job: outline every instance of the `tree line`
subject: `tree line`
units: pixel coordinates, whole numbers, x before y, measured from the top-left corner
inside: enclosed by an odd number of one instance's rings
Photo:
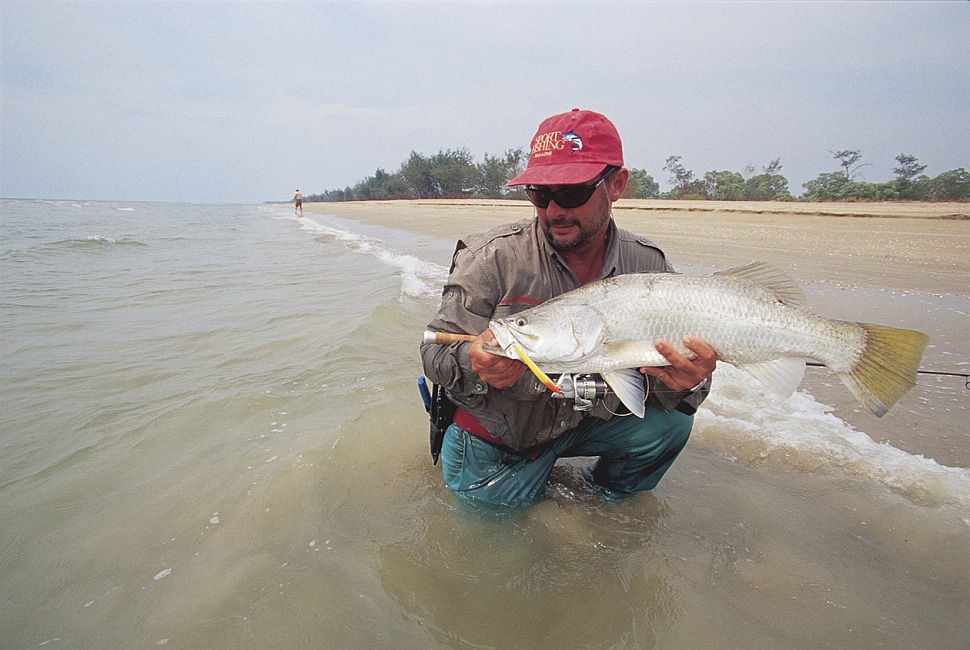
[[[304,197],[304,201],[350,201],[373,200],[459,198],[526,198],[520,189],[505,187],[505,183],[525,167],[526,156],[521,148],[506,151],[504,155],[494,156],[486,153],[482,162],[476,163],[471,153],[465,148],[444,150],[430,157],[413,151],[397,172],[389,173],[379,167],[374,174],[351,187],[326,191]]]
[[[803,184],[804,193],[796,198],[790,193],[787,179],[779,173],[782,167],[780,159],[773,160],[758,173],[751,165],[742,173],[731,171],[709,171],[699,178],[681,162],[681,156],[668,156],[662,169],[669,174],[670,190],[662,193],[656,180],[644,169],[630,169],[630,181],[624,194],[624,198],[742,201],[897,201],[970,201],[970,172],[961,167],[931,178],[923,173],[926,168],[914,155],[901,154],[894,158],[899,165],[893,169],[894,179],[881,183],[871,183],[859,179],[860,170],[870,163],[864,163],[861,150],[842,150],[831,153],[839,169],[823,173]],[[521,148],[508,150],[503,155],[493,156],[487,153],[477,164],[468,149],[444,150],[429,157],[414,151],[394,174],[378,168],[374,175],[344,189],[327,190],[304,198],[307,202],[458,198],[525,199],[522,188],[506,188],[506,182],[523,169],[527,160],[527,153]]]

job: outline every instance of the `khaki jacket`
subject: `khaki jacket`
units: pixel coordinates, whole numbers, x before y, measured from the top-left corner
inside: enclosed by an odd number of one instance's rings
[[[429,325],[430,330],[477,335],[486,329],[490,320],[520,312],[579,286],[577,280],[554,249],[548,243],[535,217],[471,235],[458,242],[437,315]],[[468,342],[448,345],[422,344],[421,351],[424,372],[431,381],[444,387],[450,398],[471,415],[493,436],[515,451],[524,452],[545,444],[577,425],[586,416],[608,420],[623,407],[612,392],[590,412],[575,411],[572,400],[555,399],[533,374],[528,372],[513,386],[500,390],[488,385],[472,370],[467,353]],[[618,228],[611,221],[604,264],[597,279],[634,272],[673,272],[662,251],[647,239]],[[695,392],[675,392],[651,378],[648,406],[670,411],[676,408],[692,414],[707,395],[708,385]]]

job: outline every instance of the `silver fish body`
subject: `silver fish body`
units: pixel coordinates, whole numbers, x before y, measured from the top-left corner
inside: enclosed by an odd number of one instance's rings
[[[801,382],[807,358],[817,361],[834,370],[862,404],[879,417],[915,383],[916,370],[929,338],[922,333],[859,323],[826,319],[804,310],[804,297],[796,284],[781,271],[764,263],[703,276],[656,273],[622,275],[591,283],[513,316],[493,321],[489,325],[506,356],[521,358],[517,347],[545,373],[600,373],[631,411],[643,416],[642,381],[635,368],[668,364],[655,348],[655,341],[665,340],[690,357],[691,353],[680,342],[686,335],[704,340],[716,350],[718,359],[745,369],[778,395],[789,396]]]

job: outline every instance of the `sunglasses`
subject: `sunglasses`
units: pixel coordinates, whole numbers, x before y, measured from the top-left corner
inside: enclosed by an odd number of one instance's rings
[[[610,166],[593,185],[568,185],[554,191],[544,188],[526,185],[525,190],[528,200],[537,207],[545,210],[553,200],[560,208],[569,209],[579,207],[588,202],[595,191],[606,179],[610,174],[619,168]]]

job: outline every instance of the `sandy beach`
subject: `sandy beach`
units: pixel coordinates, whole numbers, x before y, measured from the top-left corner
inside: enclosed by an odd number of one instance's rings
[[[728,268],[756,261],[770,262],[787,272],[808,294],[810,309],[826,317],[884,324],[923,331],[932,337],[921,368],[966,373],[970,362],[970,346],[965,335],[970,322],[970,205],[958,203],[836,203],[622,200],[613,205],[614,218],[620,226],[650,238],[661,247],[676,267],[689,266],[696,272]],[[877,419],[860,409],[842,385],[829,374],[808,373],[802,384],[824,403],[833,405],[837,416],[868,433],[874,439],[951,466],[970,467],[970,446],[966,441],[966,415],[970,398],[961,378],[922,376],[918,385],[885,418]],[[455,240],[468,233],[532,216],[534,208],[525,201],[440,200],[436,201],[388,201],[304,204],[307,213],[317,213],[442,238],[439,263],[447,266]]]
[[[619,226],[653,239],[675,264],[686,264],[720,269],[760,260],[785,268],[798,282],[820,282],[898,290],[967,295],[970,278],[970,205],[958,203],[813,203],[619,200],[614,206],[614,216]],[[534,208],[524,201],[443,200],[327,203],[306,203],[305,210],[454,240],[473,231],[532,216]]]

